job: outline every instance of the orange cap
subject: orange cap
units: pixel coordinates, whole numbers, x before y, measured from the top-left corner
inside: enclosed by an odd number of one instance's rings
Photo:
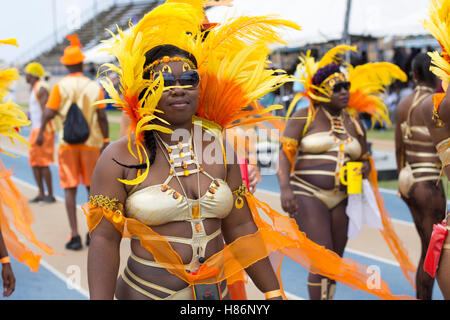
[[[67,47],[64,51],[64,55],[62,56],[60,60],[62,64],[67,65],[73,65],[78,64],[84,61],[85,57],[81,49],[81,44],[80,42],[77,34],[72,34],[74,35],[69,35],[66,37],[70,40],[71,44],[71,45]]]

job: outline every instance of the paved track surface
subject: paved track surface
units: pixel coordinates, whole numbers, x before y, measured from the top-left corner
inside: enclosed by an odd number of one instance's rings
[[[24,265],[19,263],[13,259],[12,266],[17,279],[16,291],[7,299],[30,300],[79,300],[88,299],[87,271],[87,246],[76,252],[65,250],[64,245],[68,238],[69,230],[63,199],[64,193],[59,185],[57,167],[52,164],[51,169],[55,194],[58,200],[55,204],[30,204],[36,218],[33,228],[38,238],[53,247],[60,254],[52,256],[43,256],[39,272],[33,273]],[[388,283],[393,293],[415,296],[415,292],[406,280],[378,230],[363,228],[361,234],[355,239],[349,242],[344,256],[379,271],[383,280]],[[413,262],[418,261],[420,244],[409,210],[394,190],[382,190],[385,204],[392,217],[395,229],[407,250]],[[13,170],[15,183],[24,196],[30,199],[36,195],[37,191],[31,169],[28,164],[26,149],[20,146],[11,146],[8,141],[1,140],[0,145],[8,150],[16,152],[19,156],[14,159],[0,153],[0,157],[6,167]],[[282,281],[290,299],[308,299],[306,282],[307,272],[303,267],[285,258],[282,268]],[[264,176],[255,195],[280,211],[278,180],[273,176]],[[360,290],[354,290],[344,285],[338,284],[335,299],[340,300],[370,300],[379,298]],[[264,297],[250,281],[246,288],[249,299],[263,299]],[[129,240],[125,239],[121,245],[121,271],[129,252]],[[84,237],[87,231],[86,220],[79,207],[78,214],[78,221],[80,232]],[[84,187],[78,187],[77,204],[80,205],[87,201],[87,193]],[[443,300],[442,295],[436,283],[433,293],[433,300]],[[26,129],[23,135],[28,135]]]

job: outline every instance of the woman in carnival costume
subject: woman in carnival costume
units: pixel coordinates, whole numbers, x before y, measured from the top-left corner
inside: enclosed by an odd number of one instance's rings
[[[235,152],[224,152],[228,145],[222,138],[225,129],[232,127],[236,121],[245,124],[272,119],[271,112],[275,107],[259,110],[248,111],[246,107],[268,92],[292,79],[284,73],[276,75],[267,68],[268,44],[282,42],[275,29],[279,27],[299,28],[296,24],[274,17],[238,17],[209,30],[206,39],[199,26],[203,19],[202,1],[180,1],[167,1],[150,12],[126,34],[121,31],[107,50],[117,58],[119,66],[105,65],[120,75],[121,91],[117,93],[107,78],[103,84],[112,99],[108,101],[120,107],[130,118],[129,135],[108,146],[101,157],[94,172],[90,201],[83,206],[92,238],[88,258],[88,274],[91,299],[228,299],[227,285],[243,280],[244,269],[267,299],[285,299],[280,275],[281,259],[268,260],[269,255],[288,256],[314,272],[325,273],[333,278],[386,299],[406,298],[392,295],[385,282],[376,290],[367,289],[367,268],[340,257],[311,241],[300,232],[294,220],[278,213],[252,195],[243,183]],[[119,279],[119,245],[122,237],[131,238],[131,254]]]
[[[446,199],[440,173],[441,169],[441,163],[419,106],[428,97],[435,93],[437,88],[437,77],[429,70],[431,63],[431,58],[425,53],[420,53],[412,60],[412,77],[415,84],[414,92],[400,101],[396,111],[396,125],[395,138],[397,167],[399,174],[399,194],[408,206],[410,210],[421,241],[421,254],[417,270],[416,278],[417,298],[431,300],[434,283],[434,279],[425,272],[423,265],[433,229],[433,225],[442,221],[445,215]]]
[[[419,107],[428,130],[442,164],[442,172],[450,178],[450,97],[448,96],[450,80],[450,57],[448,53],[450,52],[450,1],[446,0],[432,0],[429,10],[429,18],[423,22],[424,28],[428,30],[438,41],[442,50],[441,54],[437,51],[428,53],[431,57],[431,66],[430,70],[442,81],[442,87],[445,92],[432,95],[425,99]],[[449,228],[448,210],[441,224],[434,225],[430,243],[425,260],[424,268],[432,277],[436,276],[436,279],[445,300],[450,299],[450,237],[447,236]],[[443,233],[438,231],[443,229]]]
[[[29,241],[48,254],[54,254],[53,250],[49,246],[42,242],[38,241],[31,228],[34,218],[32,213],[28,205],[28,201],[18,190],[11,179],[12,171],[5,168],[0,159],[0,260],[2,264],[3,294],[5,297],[11,295],[15,288],[15,278],[10,264],[11,262],[8,252],[19,261],[26,264],[32,272],[37,272],[39,268],[39,263],[41,255],[35,253],[20,241],[16,232],[18,232]],[[21,127],[30,125],[30,123],[25,114],[20,110],[17,105],[10,100],[4,102],[4,98],[8,93],[8,89],[12,82],[19,79],[19,74],[17,69],[12,68],[0,70],[0,135],[8,138],[13,141],[16,140],[28,145],[28,142],[22,137],[18,133]],[[8,39],[6,40],[0,40],[0,44],[5,44],[18,46],[16,39]],[[7,152],[0,147],[0,152],[14,157],[15,156]],[[13,225],[16,231],[12,230]]]
[[[358,116],[361,111],[372,115],[372,121],[389,122],[388,112],[380,96],[386,86],[396,79],[406,81],[406,75],[397,67],[388,63],[370,63],[354,68],[342,61],[341,55],[350,50],[356,51],[355,47],[340,45],[330,50],[317,62],[309,53],[300,56],[300,62],[297,67],[306,91],[295,95],[288,111],[288,116],[299,99],[305,97],[312,101],[310,107],[295,112],[290,120],[277,126],[284,131],[281,143],[283,152],[280,152],[278,177],[280,182],[282,208],[296,221],[300,229],[311,240],[342,256],[349,237],[353,238],[359,233],[363,220],[370,226],[379,228],[395,255],[400,260],[403,271],[412,285],[415,269],[409,260],[399,240],[393,231],[389,218],[377,189],[376,180],[377,175],[367,145],[365,129]],[[361,162],[360,172],[365,180],[363,187],[364,194],[363,198],[372,199],[372,207],[365,207],[367,214],[363,219],[360,212],[363,207],[355,206],[358,202],[348,200],[349,195],[341,183],[345,165],[350,162]],[[335,291],[335,281],[321,274],[311,272],[308,277],[308,290],[311,299],[331,299]],[[352,194],[350,198],[362,203],[361,196]],[[371,188],[366,178],[372,182]]]

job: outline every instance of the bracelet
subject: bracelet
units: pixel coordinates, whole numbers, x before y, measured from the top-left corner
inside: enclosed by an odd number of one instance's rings
[[[4,257],[0,259],[1,264],[4,264],[11,263],[11,260],[9,256],[5,256],[7,257]]]
[[[279,288],[278,290],[268,291],[270,292],[265,292],[265,295],[266,299],[271,299],[271,298],[283,296],[281,291]]]
[[[106,138],[102,141],[105,143],[109,143],[110,142],[110,138]]]

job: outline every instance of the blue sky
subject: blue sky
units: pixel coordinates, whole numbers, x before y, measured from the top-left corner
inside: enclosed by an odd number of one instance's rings
[[[95,0],[2,0],[2,16],[0,20],[0,39],[11,38],[16,38],[19,44],[19,48],[7,46],[0,47],[0,60],[7,62],[12,62],[17,57],[24,53],[29,52],[37,44],[45,45],[46,40],[51,42],[54,38],[54,31],[55,19],[58,28],[70,26],[77,23],[77,12],[81,12],[81,19],[88,18],[93,12]],[[97,8],[101,9],[111,5],[115,0],[96,0]],[[116,0],[116,2],[130,2],[126,0]],[[54,16],[53,12],[57,13]]]

